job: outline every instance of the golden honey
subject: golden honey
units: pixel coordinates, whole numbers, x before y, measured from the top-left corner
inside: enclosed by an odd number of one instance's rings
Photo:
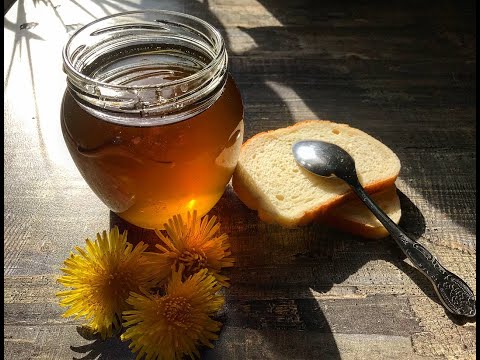
[[[203,71],[215,58],[215,53],[210,57],[197,49],[184,49],[182,44],[142,44],[106,56],[104,51],[99,58],[87,53],[84,57],[81,70],[75,69],[75,63],[66,71],[69,76],[69,86],[65,93],[61,111],[61,127],[68,149],[78,169],[93,191],[110,209],[129,222],[143,228],[160,228],[173,215],[195,210],[201,215],[207,213],[221,197],[234,171],[243,139],[243,108],[240,94],[224,63],[212,68],[212,74]],[[66,58],[80,61],[84,49],[79,45],[77,53],[67,54]],[[153,17],[158,25],[161,11]],[[135,39],[136,32],[129,34],[128,39]],[[122,21],[120,29],[130,29]],[[103,35],[102,30],[88,30]],[[172,26],[171,33],[179,30]],[[92,56],[96,59],[86,64]]]

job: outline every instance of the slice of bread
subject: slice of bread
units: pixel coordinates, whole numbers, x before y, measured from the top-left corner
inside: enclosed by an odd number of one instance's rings
[[[339,178],[323,178],[310,173],[297,164],[292,153],[292,145],[299,140],[321,140],[337,144],[347,151],[354,158],[360,182],[369,193],[373,193],[393,185],[400,171],[400,162],[397,156],[386,146],[366,133],[343,124],[339,124],[329,121],[312,120],[300,122],[288,127],[255,135],[242,145],[239,160],[232,179],[232,185],[237,195],[248,207],[257,211],[261,220],[271,223],[276,223],[286,227],[293,227],[306,224],[323,215],[335,206],[354,196],[348,185]]]
[[[333,227],[365,238],[378,239],[388,236],[388,232],[378,220],[362,202],[358,199],[352,199],[326,212],[321,221],[326,224]],[[401,217],[401,210],[400,201],[395,186],[389,188],[371,195],[372,198],[397,225]]]

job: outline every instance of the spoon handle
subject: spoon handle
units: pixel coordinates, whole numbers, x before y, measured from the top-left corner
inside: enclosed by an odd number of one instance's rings
[[[436,258],[423,246],[419,243],[411,239],[396,225],[370,197],[357,180],[353,184],[349,181],[354,191],[389,232],[391,236],[402,250],[412,262],[432,283],[438,296],[446,309],[455,314],[470,317],[476,316],[476,307],[475,298],[473,292],[465,282],[456,275],[444,268]]]

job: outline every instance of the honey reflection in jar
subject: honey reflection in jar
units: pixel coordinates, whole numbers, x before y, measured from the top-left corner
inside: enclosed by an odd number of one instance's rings
[[[189,119],[166,125],[145,127],[123,126],[99,119],[88,113],[77,104],[68,91],[65,94],[62,112],[62,128],[68,149],[79,170],[94,192],[110,209],[129,222],[141,227],[150,228],[161,227],[171,216],[195,209],[202,215],[206,213],[212,208],[222,195],[235,167],[243,137],[243,109],[240,95],[231,77],[227,82],[223,93],[213,105],[201,113]]]
[[[220,34],[205,22],[182,14],[158,11],[139,11],[111,16],[88,25],[72,36],[64,51],[64,61],[69,85],[64,97],[61,112],[61,125],[66,144],[77,167],[93,191],[110,209],[132,224],[145,228],[162,228],[164,223],[174,215],[196,210],[200,216],[206,214],[221,197],[232,175],[237,162],[244,132],[242,100],[236,85],[226,70],[228,58]],[[168,111],[154,113],[165,104]],[[145,115],[150,105],[154,115]],[[131,106],[130,99],[138,102]]]

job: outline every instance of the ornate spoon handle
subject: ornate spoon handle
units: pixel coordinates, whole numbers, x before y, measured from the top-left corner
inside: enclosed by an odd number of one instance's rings
[[[442,303],[448,311],[454,314],[472,317],[476,315],[476,304],[473,292],[465,282],[456,275],[444,268],[436,258],[422,245],[408,237],[373,201],[365,191],[358,181],[348,179],[350,184],[355,192],[384,226],[398,245],[413,263],[432,283]]]

